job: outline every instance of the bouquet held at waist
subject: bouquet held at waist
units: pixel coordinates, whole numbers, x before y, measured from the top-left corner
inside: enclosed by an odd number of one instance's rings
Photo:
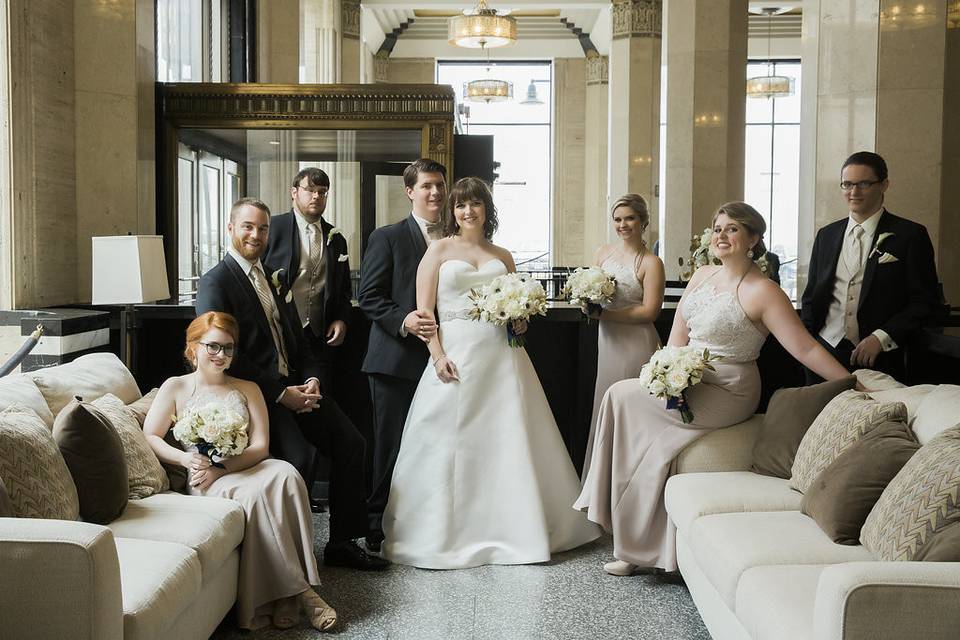
[[[497,277],[488,284],[471,290],[469,296],[472,306],[469,313],[473,320],[490,322],[499,326],[506,326],[508,342],[511,347],[522,347],[525,343],[523,336],[516,334],[513,328],[513,321],[526,321],[535,315],[546,315],[547,303],[545,291],[538,281],[524,274],[509,273]]]
[[[686,393],[689,388],[701,381],[706,370],[714,371],[711,362],[720,360],[719,356],[710,354],[709,350],[688,346],[677,347],[665,346],[654,353],[649,362],[642,367],[639,378],[641,382],[651,394],[667,401],[666,405],[667,409],[678,409],[684,423],[688,424],[693,422],[694,416],[687,401]]]
[[[594,313],[612,301],[616,288],[616,281],[614,277],[599,267],[579,267],[568,277],[561,294],[573,304],[579,305],[587,316]]]
[[[247,423],[243,416],[219,403],[212,402],[202,406],[186,408],[179,417],[174,416],[173,434],[177,440],[187,446],[195,445],[199,453],[209,458],[214,466],[224,468],[220,460],[240,454],[248,446]]]

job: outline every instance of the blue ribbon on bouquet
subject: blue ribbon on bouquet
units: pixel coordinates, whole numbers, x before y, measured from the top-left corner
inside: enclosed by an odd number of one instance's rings
[[[694,418],[693,412],[690,408],[686,398],[686,390],[684,390],[679,397],[671,397],[667,398],[666,407],[668,410],[677,409],[680,413],[682,421],[686,424],[689,424],[693,422]]]
[[[225,466],[221,462],[213,461],[213,455],[217,452],[211,444],[204,441],[201,441],[196,444],[198,451],[201,455],[206,456],[211,461],[211,465],[225,470]]]

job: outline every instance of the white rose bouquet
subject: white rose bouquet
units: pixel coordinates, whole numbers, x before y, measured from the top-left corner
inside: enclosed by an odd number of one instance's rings
[[[616,281],[614,277],[599,267],[591,266],[578,268],[569,276],[560,294],[572,303],[580,306],[588,316],[613,300],[616,287]]]
[[[513,329],[513,321],[528,320],[535,315],[546,315],[546,294],[539,282],[525,274],[509,273],[497,277],[488,284],[470,291],[469,297],[472,303],[471,316],[474,320],[490,322],[500,326],[506,326],[508,341],[511,347],[521,347],[525,345],[524,337],[516,334]]]
[[[220,403],[212,402],[203,406],[187,408],[179,417],[174,416],[173,434],[177,440],[187,446],[196,445],[200,454],[208,457],[214,466],[224,467],[215,457],[222,459],[240,454],[248,445],[247,422],[241,415]]]
[[[639,378],[649,392],[659,398],[667,400],[666,409],[678,409],[685,424],[693,423],[694,415],[686,400],[686,390],[701,381],[705,370],[715,370],[710,363],[720,359],[719,356],[711,355],[707,349],[701,350],[691,346],[676,347],[666,346],[654,353],[649,362],[642,367]]]

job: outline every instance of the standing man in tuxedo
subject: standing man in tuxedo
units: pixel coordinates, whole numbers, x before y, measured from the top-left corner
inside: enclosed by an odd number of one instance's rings
[[[895,215],[883,208],[884,194],[889,186],[887,167],[883,158],[874,153],[862,151],[850,156],[842,165],[840,188],[849,210],[849,216],[820,229],[816,237],[809,265],[808,280],[802,298],[801,318],[809,331],[848,369],[871,368],[887,373],[902,381],[905,373],[903,350],[911,337],[935,311],[937,300],[937,278],[932,244],[924,226]],[[818,377],[807,371],[808,384],[819,381]]]
[[[308,484],[312,481],[315,448],[331,458],[330,497],[330,536],[324,552],[324,564],[362,569],[381,569],[387,567],[387,561],[369,555],[353,541],[367,533],[367,514],[364,492],[364,439],[332,399],[321,396],[319,382],[320,368],[304,343],[302,328],[287,290],[277,290],[272,273],[264,269],[261,258],[267,247],[270,223],[269,208],[254,198],[242,198],[233,205],[228,226],[231,243],[227,256],[200,279],[196,304],[197,314],[218,310],[233,315],[239,323],[240,337],[228,374],[255,382],[261,390],[267,403],[270,429],[270,449],[272,454],[293,464]]]
[[[420,159],[406,168],[403,176],[406,193],[411,202],[411,214],[400,222],[376,229],[370,236],[361,267],[361,279],[358,297],[361,309],[372,322],[367,351],[362,369],[368,376],[374,412],[374,447],[373,490],[368,502],[370,533],[367,538],[367,548],[378,552],[383,539],[382,518],[389,494],[393,471],[408,410],[428,359],[426,343],[438,328],[432,313],[418,311],[416,303],[416,274],[419,263],[432,239],[428,232],[428,225],[438,222],[446,197],[446,167],[430,159]]]
[[[278,273],[278,280],[284,289],[291,292],[307,345],[320,368],[321,392],[328,396],[332,394],[331,369],[331,348],[342,344],[346,335],[352,296],[346,240],[323,216],[329,196],[330,182],[328,175],[319,168],[311,167],[300,171],[294,179],[290,190],[292,210],[271,218],[269,240],[263,262],[271,273]]]

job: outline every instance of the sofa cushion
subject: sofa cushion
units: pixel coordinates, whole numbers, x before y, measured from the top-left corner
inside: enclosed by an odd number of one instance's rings
[[[43,395],[40,390],[31,378],[25,375],[8,375],[0,379],[0,412],[14,405],[32,410],[41,418],[48,428],[53,428],[54,417]]]
[[[109,393],[90,403],[95,407],[108,419],[111,425],[117,432],[122,442],[127,465],[129,490],[129,499],[140,499],[169,489],[169,481],[159,461],[147,441],[133,412],[127,408],[123,400]]]
[[[80,357],[69,363],[35,371],[27,374],[35,383],[43,395],[51,412],[54,416],[76,396],[82,397],[84,401],[90,402],[108,393],[114,394],[126,403],[132,402],[140,397],[139,389],[134,378],[117,356],[111,353],[94,353]]]
[[[98,524],[105,524],[117,518],[123,511],[128,499],[128,472],[122,443],[118,434],[95,406],[74,400],[59,413],[54,421],[53,434],[78,492],[80,515],[85,521]]]
[[[737,587],[735,613],[753,640],[814,640],[814,610],[819,578],[826,565],[778,565],[751,568],[744,572]]]
[[[878,403],[863,393],[851,390],[842,392],[829,402],[816,418],[801,442],[793,465],[790,486],[802,492],[806,491],[817,475],[843,452],[867,433],[881,424],[893,421],[905,422],[907,417],[905,404],[901,403]]]
[[[194,550],[178,544],[153,541],[118,538],[115,540],[120,566],[120,573],[123,607],[124,640],[147,638],[163,638],[165,629],[200,595],[202,581],[200,563]]]
[[[170,490],[180,493],[186,494],[188,473],[186,468],[178,464],[169,463],[159,460],[168,478]],[[136,417],[142,430],[148,412],[159,391],[159,388],[153,388],[141,398],[127,405],[128,409],[132,411]],[[177,449],[183,450],[183,445],[174,437],[172,428],[165,433],[164,442]]]
[[[699,566],[730,608],[734,608],[737,585],[743,573],[753,567],[790,564],[799,565],[829,564],[854,561],[868,561],[876,559],[864,547],[835,544],[824,534],[813,520],[798,511],[776,512],[731,513],[702,516],[693,522],[686,537]]]
[[[674,467],[676,473],[735,471],[749,470],[752,460],[752,449],[763,422],[763,414],[755,415],[736,425],[710,431],[687,446],[676,457]]]
[[[937,385],[928,384],[903,387],[893,389],[867,392],[872,399],[882,403],[895,402],[901,402],[907,407],[907,424],[912,428],[920,405],[926,397]]]
[[[921,444],[925,444],[940,433],[960,423],[960,385],[938,385],[926,395],[917,410],[916,418],[913,424],[913,428]]]
[[[888,374],[876,370],[868,369],[857,369],[852,373],[862,385],[866,388],[874,390],[888,390],[902,388],[906,386]]]
[[[773,394],[767,408],[762,427],[753,448],[753,472],[781,478],[789,478],[797,450],[805,434],[825,406],[841,392],[853,389],[856,383],[854,375],[805,387],[779,389]]]
[[[892,422],[883,424],[864,435],[862,439],[841,454],[815,478],[801,500],[801,511],[812,517],[832,540],[840,544],[859,544],[860,532],[864,522],[885,488],[921,446],[905,423]]]
[[[4,483],[3,482],[2,477],[0,477],[0,517],[14,517],[14,513],[12,505]]]
[[[240,505],[234,501],[218,498],[195,496],[186,496],[174,493],[162,493],[139,500],[130,501],[123,515],[108,525],[116,537],[132,538],[176,543],[193,549],[198,555],[204,577],[211,575],[217,571],[232,551],[242,543],[245,525],[244,513]]]
[[[0,412],[0,476],[4,479],[14,515],[20,517],[76,520],[79,514],[79,504],[77,491],[65,462],[46,424],[31,410],[12,407]]]
[[[737,472],[703,473],[690,473],[675,475],[668,479],[665,491],[665,505],[671,519],[680,531],[686,531],[697,517],[713,514],[760,511],[789,511],[799,509],[801,494],[789,488],[788,480],[743,471]]]
[[[920,448],[885,489],[865,522],[861,532],[861,542],[882,560],[913,560],[940,533],[960,521],[960,426],[945,431]]]

